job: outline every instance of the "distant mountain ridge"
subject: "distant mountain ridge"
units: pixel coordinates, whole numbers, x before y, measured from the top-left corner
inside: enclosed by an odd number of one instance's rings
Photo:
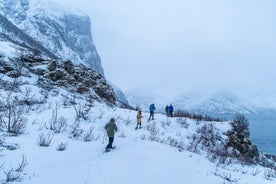
[[[264,96],[257,97],[253,100],[248,100],[241,97],[230,91],[224,90],[218,91],[207,97],[193,97],[185,95],[182,95],[170,101],[170,102],[166,99],[157,95],[150,91],[144,90],[137,90],[136,88],[136,92],[127,92],[125,93],[130,104],[134,106],[138,106],[147,107],[150,102],[157,102],[157,108],[161,111],[159,112],[164,112],[164,106],[171,102],[177,111],[177,109],[186,110],[193,113],[199,113],[205,115],[224,115],[240,113],[245,114],[250,114],[271,113],[276,112],[272,102],[269,106],[266,105],[267,103],[265,99],[273,99],[276,95]]]

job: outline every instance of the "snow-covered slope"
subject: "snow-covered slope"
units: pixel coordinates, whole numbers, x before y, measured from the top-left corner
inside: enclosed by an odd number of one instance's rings
[[[0,4],[0,13],[20,29],[27,33],[32,38],[42,45],[52,53],[64,60],[68,59],[77,64],[81,63],[91,67],[98,72],[103,75],[103,70],[101,64],[100,58],[94,45],[91,34],[91,26],[89,17],[83,13],[76,10],[72,10],[64,7],[49,0],[48,1],[38,0],[3,0]]]
[[[78,130],[82,130],[83,134],[78,137],[72,137],[72,129],[76,115],[74,108],[71,106],[63,107],[62,98],[52,93],[47,104],[41,106],[35,111],[30,111],[27,114],[29,123],[24,134],[16,137],[6,137],[5,142],[6,144],[19,146],[13,151],[3,149],[0,159],[1,164],[5,159],[5,164],[0,170],[0,176],[4,178],[3,170],[8,170],[11,168],[16,168],[21,161],[21,156],[24,155],[28,163],[21,178],[20,183],[25,184],[77,184],[111,184],[109,183],[118,184],[150,184],[154,183],[163,184],[193,183],[194,184],[216,184],[228,182],[246,184],[275,183],[275,179],[265,180],[264,175],[269,170],[258,165],[245,165],[234,163],[227,165],[210,162],[206,157],[204,152],[197,154],[187,151],[185,147],[190,143],[190,139],[197,129],[203,125],[189,119],[185,120],[188,125],[188,128],[183,127],[176,117],[168,120],[166,116],[161,114],[156,114],[156,119],[148,123],[142,121],[143,128],[138,130],[134,130],[136,113],[135,111],[109,107],[103,104],[95,103],[87,120],[80,119]],[[117,147],[115,150],[108,153],[103,153],[104,148],[107,143],[107,139],[104,134],[104,125],[108,122],[111,117],[115,118],[119,129],[116,134],[114,143]],[[54,114],[65,119],[68,127],[59,133],[54,133],[48,126]],[[40,147],[38,139],[42,135],[52,138],[49,147]],[[223,132],[229,129],[228,122],[214,124],[221,134]],[[84,136],[92,129],[92,141],[84,142]],[[57,149],[62,143],[67,145],[64,151],[57,151]],[[148,113],[144,113],[144,120],[148,117]],[[82,104],[84,101],[77,99],[78,103]],[[157,130],[155,134],[150,133],[155,130]],[[174,141],[179,141],[176,145]],[[55,108],[57,112],[53,112]]]

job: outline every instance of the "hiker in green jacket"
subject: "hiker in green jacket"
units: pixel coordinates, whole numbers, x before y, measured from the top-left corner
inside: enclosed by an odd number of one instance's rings
[[[118,129],[116,124],[115,123],[115,119],[113,118],[111,118],[110,122],[105,125],[105,127],[104,127],[107,132],[107,136],[109,137],[109,142],[105,149],[108,151],[109,150],[114,148],[116,148],[112,146],[112,144],[114,140],[114,136],[116,131],[117,133],[117,129]]]

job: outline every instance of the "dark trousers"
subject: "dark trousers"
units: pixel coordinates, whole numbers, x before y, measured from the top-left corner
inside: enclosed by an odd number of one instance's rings
[[[151,117],[153,121],[154,117],[154,111],[150,111],[150,115],[148,120],[149,122]]]
[[[114,140],[114,137],[109,137],[109,142],[107,146],[106,145],[106,149],[112,149],[112,145]]]
[[[172,117],[173,117],[173,111],[169,111],[169,116]]]

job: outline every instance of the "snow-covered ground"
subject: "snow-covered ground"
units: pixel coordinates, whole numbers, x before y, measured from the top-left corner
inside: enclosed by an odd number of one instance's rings
[[[276,183],[276,180],[266,180],[265,177],[268,169],[258,166],[247,166],[238,164],[222,165],[211,162],[207,159],[205,153],[197,154],[168,145],[166,141],[169,137],[183,141],[183,145],[188,145],[190,141],[189,137],[205,122],[198,123],[193,120],[185,119],[189,127],[184,127],[179,123],[178,118],[168,118],[161,114],[156,114],[154,121],[146,122],[149,114],[143,113],[142,129],[134,130],[136,123],[136,112],[130,110],[113,107],[109,107],[101,103],[95,102],[91,108],[88,120],[80,120],[80,128],[85,132],[78,138],[72,138],[70,133],[71,129],[71,125],[75,123],[76,112],[72,106],[63,107],[63,99],[59,96],[49,95],[50,102],[40,107],[37,110],[28,112],[28,124],[24,134],[17,137],[6,137],[5,144],[18,144],[19,148],[13,151],[4,149],[1,153],[0,161],[0,165],[4,164],[1,170],[0,176],[4,178],[4,172],[17,167],[22,159],[23,154],[26,158],[28,164],[23,172],[24,174],[22,180],[17,183],[26,184],[131,184],[150,184],[154,183],[163,184],[193,183],[194,184],[212,184],[229,183],[252,184]],[[113,116],[119,128],[114,140],[114,144],[117,148],[113,151],[106,153],[103,152],[108,140],[104,136],[105,132],[103,127]],[[50,130],[46,128],[54,113],[59,117],[64,117],[68,125],[65,131],[55,134]],[[41,134],[53,136],[49,147],[40,147],[38,144],[38,139]],[[221,123],[213,123],[221,133],[229,129],[229,125],[226,121]],[[83,135],[93,126],[92,141],[88,142],[83,141]],[[158,141],[154,141],[150,134],[149,127],[153,127],[154,123],[156,125]],[[62,143],[68,144],[64,151],[57,151],[57,147]],[[57,112],[53,112],[57,106]],[[84,102],[79,101],[80,104]]]

